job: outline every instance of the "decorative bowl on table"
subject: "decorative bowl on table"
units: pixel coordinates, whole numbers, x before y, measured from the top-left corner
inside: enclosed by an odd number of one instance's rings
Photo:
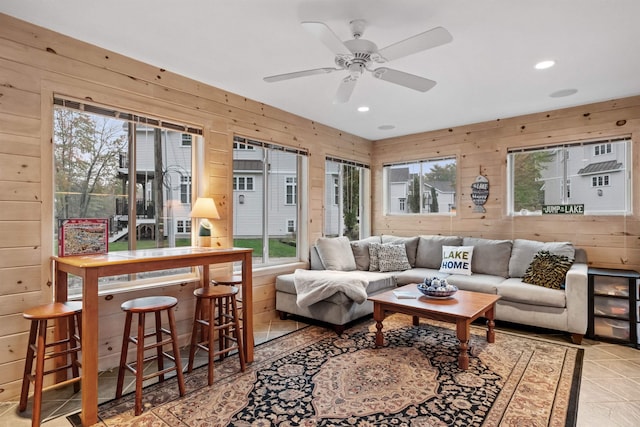
[[[424,282],[417,285],[418,290],[426,296],[433,298],[449,298],[455,294],[459,289],[454,285],[449,284],[446,279],[432,278],[427,278]]]

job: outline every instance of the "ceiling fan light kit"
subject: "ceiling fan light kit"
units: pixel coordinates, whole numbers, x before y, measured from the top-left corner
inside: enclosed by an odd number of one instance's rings
[[[409,73],[385,67],[374,68],[374,63],[383,63],[407,56],[451,42],[453,38],[447,30],[441,27],[437,27],[380,49],[371,41],[361,38],[366,27],[366,21],[358,19],[350,22],[350,26],[353,39],[344,42],[325,24],[321,22],[302,22],[302,27],[322,42],[335,56],[334,62],[339,68],[331,68],[327,67],[269,76],[263,79],[267,82],[274,82],[313,75],[330,73],[336,71],[345,71],[349,73],[341,82],[334,98],[334,104],[348,102],[359,78],[363,75],[365,70],[372,73],[373,77],[385,81],[417,91],[426,92],[436,85],[435,81]]]

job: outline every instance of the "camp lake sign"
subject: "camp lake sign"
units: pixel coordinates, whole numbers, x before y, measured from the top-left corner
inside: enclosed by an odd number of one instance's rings
[[[562,204],[560,205],[543,205],[542,210],[542,214],[565,214],[584,215],[584,204]]]

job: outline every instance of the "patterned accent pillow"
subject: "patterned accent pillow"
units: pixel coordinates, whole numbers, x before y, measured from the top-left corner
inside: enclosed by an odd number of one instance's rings
[[[369,271],[379,271],[379,259],[378,255],[379,251],[383,244],[381,243],[370,243],[369,246],[369,259],[370,257]]]
[[[541,250],[535,255],[533,260],[526,270],[522,280],[525,283],[541,286],[553,289],[562,289],[565,281],[566,274],[571,267],[574,260],[564,255],[559,255],[553,254],[548,251]]]
[[[470,275],[472,274],[472,259],[474,247],[472,246],[442,246],[442,262],[439,271],[443,273]]]
[[[381,272],[398,271],[403,271],[411,268],[408,258],[405,243],[401,244],[382,244],[378,251],[378,257],[379,269]]]

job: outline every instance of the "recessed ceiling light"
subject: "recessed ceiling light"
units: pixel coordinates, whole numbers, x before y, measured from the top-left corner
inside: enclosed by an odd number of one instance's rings
[[[576,89],[562,89],[564,90],[559,90],[550,94],[549,96],[552,97],[556,98],[560,97],[564,97],[572,95],[578,92],[578,90]]]
[[[361,106],[356,109],[360,112],[367,112],[371,109],[367,106]]]
[[[382,130],[391,130],[395,128],[395,126],[393,125],[381,125],[377,127],[379,128],[377,129]]]
[[[547,69],[554,66],[555,65],[555,61],[551,60],[547,60],[539,62],[534,67],[539,70]]]

